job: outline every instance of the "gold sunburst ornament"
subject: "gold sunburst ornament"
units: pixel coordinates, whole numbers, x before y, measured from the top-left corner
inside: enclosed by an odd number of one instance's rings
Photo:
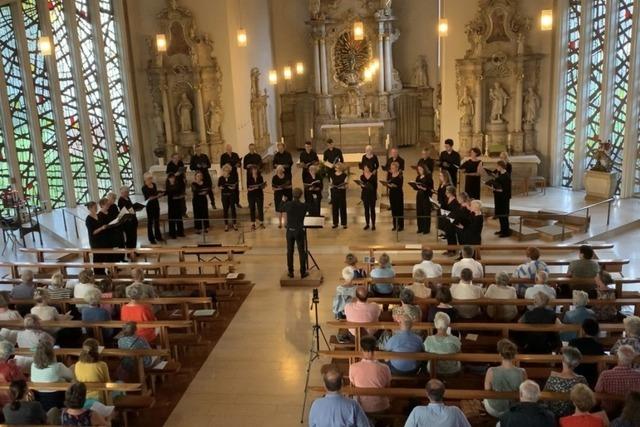
[[[368,66],[371,56],[371,47],[369,41],[365,36],[361,41],[355,40],[351,31],[344,31],[338,38],[335,44],[334,51],[334,66],[336,79],[341,83],[347,86],[357,86],[363,83],[364,71]]]

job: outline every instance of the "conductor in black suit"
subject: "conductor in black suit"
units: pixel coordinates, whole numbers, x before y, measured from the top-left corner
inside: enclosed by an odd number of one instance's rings
[[[495,209],[495,213],[499,220],[500,224],[500,230],[496,233],[502,238],[511,236],[508,217],[510,210],[511,188],[511,178],[509,173],[507,173],[506,164],[502,159],[497,164],[497,172],[498,174],[493,181],[493,188]]]
[[[299,257],[301,278],[308,277],[307,268],[307,257],[305,245],[305,240],[304,219],[307,212],[307,204],[303,203],[301,199],[303,192],[301,188],[293,188],[293,200],[285,202],[283,208],[286,213],[286,222],[287,259],[288,275],[290,278],[294,278],[294,268],[293,259],[294,245],[297,245],[297,248]]]
[[[439,158],[439,162],[441,169],[447,170],[451,177],[451,183],[455,188],[457,185],[458,179],[458,170],[461,162],[461,158],[459,153],[452,149],[454,144],[453,139],[446,139],[444,143],[445,145],[445,150],[441,152]]]

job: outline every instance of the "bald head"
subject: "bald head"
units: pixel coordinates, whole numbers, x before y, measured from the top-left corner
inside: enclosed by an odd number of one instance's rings
[[[231,144],[227,144],[226,146],[226,150],[229,154],[230,153],[232,152],[232,148]]]
[[[329,365],[324,365],[321,369],[321,373],[326,390],[330,392],[337,392],[341,389],[342,385],[342,374],[336,365],[332,364],[327,364]]]
[[[356,290],[356,296],[358,300],[362,302],[366,302],[368,297],[368,292],[367,288],[363,286],[359,286]]]
[[[443,382],[437,379],[433,379],[428,381],[426,385],[426,392],[428,397],[430,401],[435,403],[442,402],[444,397],[445,391],[445,386]]]

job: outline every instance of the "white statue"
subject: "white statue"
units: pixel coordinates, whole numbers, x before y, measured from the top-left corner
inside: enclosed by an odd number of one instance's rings
[[[391,16],[392,14],[391,7],[392,9],[392,0],[382,0],[383,8],[385,17],[386,16]]]
[[[260,97],[260,93],[259,82],[260,73],[259,68],[255,67],[251,69],[251,97],[253,98]]]
[[[473,40],[473,52],[474,56],[478,56],[478,57],[482,55],[483,41],[483,34],[479,32],[474,32],[472,36]]]
[[[537,112],[540,106],[540,99],[532,87],[529,87],[524,97],[524,123],[534,125],[537,117]]]
[[[163,114],[162,109],[158,103],[154,101],[153,106],[153,122],[157,138],[161,140],[164,135],[164,129]]]
[[[425,56],[420,56],[416,61],[413,71],[412,84],[416,87],[422,88],[429,86],[427,64]]]
[[[495,81],[493,88],[490,89],[489,94],[489,98],[491,102],[491,123],[502,123],[503,121],[502,117],[504,109],[508,101],[509,97],[505,90],[499,85],[501,84]]]
[[[309,6],[308,4],[309,9],[309,13],[311,18],[314,19],[318,18],[320,16],[321,8],[321,0],[309,0]]]
[[[459,109],[461,113],[461,126],[471,126],[473,117],[475,113],[474,101],[470,95],[467,87],[465,86],[463,89],[463,93],[461,98],[459,102]]]
[[[516,51],[517,55],[524,55],[524,34],[522,33],[518,33],[517,38],[517,46]]]
[[[180,102],[177,107],[177,113],[179,118],[180,132],[183,133],[189,133],[193,131],[191,113],[193,109],[193,105],[189,99],[186,93],[183,93]]]
[[[208,120],[207,133],[211,135],[221,135],[221,127],[223,116],[222,108],[214,103],[214,101],[210,101],[208,110],[206,116]]]

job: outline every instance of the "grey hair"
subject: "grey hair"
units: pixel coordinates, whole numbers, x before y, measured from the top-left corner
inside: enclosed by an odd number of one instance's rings
[[[15,346],[11,343],[9,341],[3,340],[1,341],[0,342],[0,360],[6,361],[7,360],[14,354],[15,350]]]
[[[34,272],[31,270],[27,269],[22,272],[20,277],[23,282],[32,281],[33,281],[34,277]]]
[[[93,306],[96,306],[100,304],[102,294],[100,290],[96,288],[92,288],[87,291],[84,296],[84,300],[89,304]]]
[[[540,291],[540,292],[535,293],[533,297],[533,303],[535,307],[544,307],[548,305],[550,300],[549,296],[544,292]]]
[[[538,270],[536,273],[536,277],[535,278],[537,283],[542,284],[546,284],[548,280],[549,276],[549,275],[546,271],[542,270]]]
[[[633,361],[637,355],[637,354],[633,347],[629,345],[623,345],[618,348],[616,353],[619,363],[623,365],[630,365]]]
[[[26,314],[23,320],[24,329],[41,329],[41,327],[40,320],[38,316],[33,314]]]
[[[59,289],[64,287],[64,277],[61,272],[55,272],[51,277],[51,286],[54,288]]]
[[[405,304],[412,304],[414,300],[415,296],[415,294],[411,289],[403,288],[400,292],[399,297],[402,303]]]
[[[625,325],[625,330],[629,335],[640,336],[640,317],[636,316],[627,316],[623,321],[624,327]]]
[[[588,293],[583,291],[578,290],[574,290],[572,293],[572,301],[575,306],[579,307],[583,307],[587,305],[589,299],[588,297]]]
[[[347,283],[351,283],[353,280],[355,275],[354,268],[350,266],[347,266],[342,269],[342,276],[343,280]]]
[[[575,369],[580,363],[582,358],[582,354],[577,348],[568,346],[570,347],[565,347],[561,349],[563,363],[564,363],[572,369]]]
[[[133,283],[135,284],[129,285],[126,289],[126,294],[127,298],[134,300],[138,300],[142,298],[144,292],[142,284],[137,283]]]
[[[531,380],[527,380],[522,382],[519,387],[520,401],[525,402],[534,402],[534,403],[538,401],[540,396],[540,389],[539,385],[535,382]]]
[[[439,312],[435,314],[434,321],[434,325],[436,329],[440,330],[445,329],[449,327],[451,321],[449,316],[447,313],[443,312]]]
[[[380,267],[387,267],[390,263],[390,258],[388,254],[386,253],[382,253],[379,259],[379,263]]]
[[[510,278],[507,272],[502,271],[498,273],[497,273],[495,277],[495,279],[496,285],[501,286],[508,286]]]
[[[426,281],[427,280],[427,276],[424,270],[423,270],[419,268],[414,271],[412,275],[412,279],[416,282],[420,282],[421,283]]]

